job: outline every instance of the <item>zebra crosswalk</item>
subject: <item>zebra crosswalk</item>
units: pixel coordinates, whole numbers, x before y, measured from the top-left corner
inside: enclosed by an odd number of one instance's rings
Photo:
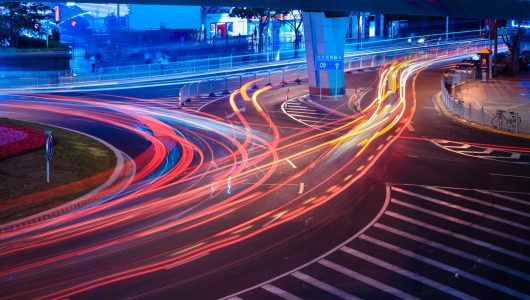
[[[340,117],[317,109],[310,106],[304,101],[298,98],[294,98],[287,101],[282,104],[282,111],[292,119],[306,126],[314,128],[318,130],[325,131],[336,128],[348,122],[349,120]]]
[[[368,228],[316,260],[273,279],[231,296],[226,299],[420,299],[483,299],[530,299],[530,193],[415,185],[393,185],[388,187],[388,194],[385,208]]]
[[[432,142],[437,146],[449,151],[463,155],[484,159],[492,160],[510,163],[526,165],[530,165],[530,152],[522,152],[499,149],[468,144],[459,142],[443,140],[433,140]]]

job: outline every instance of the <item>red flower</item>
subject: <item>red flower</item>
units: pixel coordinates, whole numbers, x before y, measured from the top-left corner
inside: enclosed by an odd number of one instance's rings
[[[4,124],[0,124],[0,160],[43,148],[45,145],[45,136],[43,132],[35,129],[16,126]]]

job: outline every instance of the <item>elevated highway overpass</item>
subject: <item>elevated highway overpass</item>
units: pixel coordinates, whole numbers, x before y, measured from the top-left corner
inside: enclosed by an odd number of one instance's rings
[[[324,0],[190,0],[82,0],[77,2],[100,3],[149,4],[220,6],[253,7],[288,8],[300,9],[304,11],[304,26],[309,86],[311,94],[335,95],[344,93],[344,66],[340,62],[344,55],[344,49],[346,30],[348,23],[348,17],[351,11],[376,12],[380,13],[451,17],[483,18],[530,20],[530,0]],[[68,2],[65,0],[60,0],[56,2]]]

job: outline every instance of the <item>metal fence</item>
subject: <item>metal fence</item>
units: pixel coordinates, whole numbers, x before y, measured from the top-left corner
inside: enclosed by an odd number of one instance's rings
[[[246,69],[270,67],[279,67],[274,71],[266,71],[266,75],[271,75],[270,81],[275,81],[274,76],[294,76],[298,79],[300,66],[305,68],[305,59],[300,58],[284,60],[280,62],[274,61],[265,62],[261,61],[255,61],[247,56],[230,56],[206,59],[200,59],[163,64],[156,64],[134,65],[114,68],[114,72],[79,74],[67,72],[52,74],[26,74],[22,76],[11,74],[0,77],[0,88],[7,89],[20,89],[40,87],[64,87],[94,83],[114,82],[118,80],[139,79],[148,77],[152,79],[165,78],[182,78],[201,75],[214,75],[221,72],[226,73],[240,72]],[[345,55],[345,66],[347,70],[374,68],[399,57],[417,58],[422,57],[436,57],[442,55],[468,53],[486,45],[485,41],[464,41],[411,49],[400,47],[392,49],[384,49],[379,51],[361,52],[356,52]],[[288,81],[287,77],[281,81]]]
[[[268,85],[284,85],[288,83],[299,83],[307,77],[306,70],[306,64],[253,72],[237,75],[228,75],[192,82],[183,86],[180,91],[180,99],[183,101],[190,101],[194,98],[219,96],[228,94],[241,87],[248,82],[260,79],[261,80],[251,87],[256,88]],[[357,57],[346,57],[344,63],[346,72],[353,72],[374,69],[394,60],[428,59],[452,55],[457,55],[471,53],[476,53],[479,48],[487,46],[485,41],[479,42],[469,42],[453,44],[449,46],[430,48],[427,47],[408,51],[393,51],[393,50]]]
[[[441,98],[444,105],[449,112],[455,116],[477,124],[509,132],[524,133],[530,134],[530,118],[526,117],[522,118],[520,114],[514,111],[508,111],[501,108],[497,108],[494,110],[485,110],[483,106],[479,107],[473,107],[471,103],[472,102],[466,103],[461,99],[451,94],[446,87],[446,79],[441,79]],[[460,85],[476,80],[476,73],[468,71],[458,71],[452,79],[452,89]]]

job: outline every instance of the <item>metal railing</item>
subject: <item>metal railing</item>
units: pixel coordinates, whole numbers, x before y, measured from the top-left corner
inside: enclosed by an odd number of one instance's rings
[[[306,65],[295,65],[267,70],[263,70],[241,74],[220,76],[203,80],[195,81],[185,85],[181,88],[179,97],[183,101],[191,101],[195,98],[220,96],[228,94],[241,87],[248,82],[260,79],[262,79],[251,88],[262,87],[266,85],[284,85],[288,83],[299,83],[307,77],[306,72]],[[382,51],[373,55],[368,55],[357,57],[348,57],[344,59],[345,71],[348,72],[361,71],[369,69],[374,69],[394,60],[428,59],[443,56],[476,53],[477,50],[486,45],[486,41],[470,42],[458,43],[448,46],[433,48],[423,48],[416,51],[406,50],[408,51],[398,50]]]
[[[446,87],[446,79],[441,79],[441,100],[447,110],[455,116],[473,123],[509,132],[522,133],[530,134],[530,120],[529,116],[523,117],[518,113],[514,111],[508,111],[500,107],[490,110],[485,110],[482,105],[480,108],[472,106],[471,102],[465,103],[462,99],[451,94]],[[453,91],[456,87],[467,83],[476,80],[476,72],[459,71],[454,76],[451,83]]]
[[[74,85],[84,85],[109,81],[149,78],[156,80],[161,78],[174,77],[182,78],[201,75],[215,74],[220,72],[227,73],[239,72],[245,69],[272,67],[280,69],[303,66],[305,65],[304,59],[296,58],[284,60],[280,62],[276,61],[264,62],[249,60],[244,56],[232,56],[176,62],[164,64],[150,64],[115,67],[114,72],[79,74],[71,72],[52,74],[28,74],[24,76],[10,75],[0,77],[0,88],[7,89],[19,89],[41,87],[52,87]],[[476,50],[486,45],[486,41],[462,41],[427,47],[421,47],[412,49],[405,47],[398,47],[394,49],[385,49],[378,51],[371,50],[369,54],[357,51],[346,55],[345,64],[347,70],[373,68],[392,60],[399,56],[401,57],[404,52],[408,54],[409,58],[416,58],[422,55],[426,57],[444,55],[451,53],[464,53],[469,48]],[[273,71],[270,75],[278,73]]]

